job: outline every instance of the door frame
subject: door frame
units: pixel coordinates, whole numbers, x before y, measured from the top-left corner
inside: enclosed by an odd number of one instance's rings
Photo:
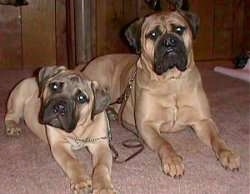
[[[74,1],[70,0],[66,0],[66,5],[67,31],[67,35],[68,65],[71,69],[80,64],[89,62],[96,54],[96,0],[78,0]]]

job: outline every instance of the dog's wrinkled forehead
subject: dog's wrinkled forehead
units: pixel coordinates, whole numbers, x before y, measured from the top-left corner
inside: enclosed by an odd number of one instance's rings
[[[187,34],[181,32],[187,32],[191,35],[187,38],[195,39],[198,31],[200,19],[195,13],[178,10],[176,11],[166,11],[153,14],[146,17],[140,18],[135,21],[129,25],[125,32],[125,36],[128,41],[129,45],[135,50],[137,54],[140,54],[142,46],[141,42],[142,38],[153,37],[150,39],[155,39],[155,37],[158,37],[166,32],[175,32],[181,36]]]
[[[70,92],[72,90],[80,89],[86,92],[86,93],[90,93],[91,91],[91,89],[88,80],[83,78],[82,75],[76,73],[72,71],[64,71],[66,72],[61,72],[52,77],[49,81],[49,83],[47,83],[47,87],[49,87],[50,83],[59,83],[63,84],[64,89],[66,92]]]
[[[170,30],[172,25],[175,24],[175,25],[179,25],[187,27],[189,27],[189,25],[185,18],[178,12],[161,12],[163,13],[154,14],[147,17],[146,17],[142,26],[142,31],[146,32],[151,30],[158,26],[159,27],[163,30]]]

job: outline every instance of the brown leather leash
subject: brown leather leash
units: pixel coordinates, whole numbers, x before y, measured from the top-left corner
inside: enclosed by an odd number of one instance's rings
[[[136,128],[133,127],[128,124],[126,125],[123,121],[122,116],[125,106],[130,95],[133,87],[133,82],[135,81],[136,75],[136,69],[129,80],[128,84],[123,93],[116,101],[109,105],[120,104],[121,104],[118,114],[118,120],[121,126],[125,129],[132,133],[132,134],[136,136],[136,138],[134,139],[128,139],[122,142],[122,145],[127,148],[132,149],[138,148],[133,154],[124,159],[120,160],[119,159],[119,154],[112,144],[110,144],[110,147],[113,152],[114,155],[113,156],[114,162],[119,163],[124,163],[130,160],[139,154],[144,150],[144,144],[143,140],[140,136]]]

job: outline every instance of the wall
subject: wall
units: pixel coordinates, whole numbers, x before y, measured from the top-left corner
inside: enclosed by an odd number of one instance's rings
[[[243,43],[244,47],[245,52],[246,51],[250,51],[250,10],[249,12],[250,4],[250,0],[245,0],[245,13],[244,28],[244,41],[243,39],[244,45]]]
[[[123,35],[123,29],[136,18],[144,16],[153,12],[148,7],[143,0],[80,0],[76,1],[66,0],[29,0],[29,5],[25,7],[13,7],[0,5],[0,68],[8,68],[39,67],[43,65],[51,65],[56,64],[73,66],[77,63],[82,62],[86,62],[93,57],[111,53],[128,52],[130,51]],[[229,60],[244,50],[250,50],[250,30],[249,26],[250,16],[248,9],[250,6],[250,0],[216,0],[210,1],[190,0],[191,9],[199,15],[201,19],[201,24],[198,36],[194,43],[195,57],[198,60]],[[66,24],[69,14],[66,13],[66,4],[73,4],[74,11],[71,12],[73,19],[67,29]],[[80,1],[85,9],[77,5]],[[82,16],[86,18],[78,18]]]
[[[65,21],[66,13],[65,0],[29,0],[29,5],[21,7],[13,7],[4,5],[0,5],[0,68],[8,68],[39,67],[44,65],[63,64],[67,64],[66,35],[66,19]]]
[[[201,23],[198,36],[194,43],[195,55],[196,60],[230,60],[238,54],[250,43],[243,41],[243,31],[245,28],[245,38],[249,39],[249,24],[246,24],[250,19],[246,19],[244,25],[245,8],[249,6],[249,0],[216,0],[210,1],[190,0],[191,10],[198,14],[201,19]],[[135,19],[146,15],[152,12],[144,2],[144,0],[96,0],[97,8],[96,16],[97,26],[97,33],[96,54],[97,56],[110,53],[119,52],[128,52],[128,48],[121,38],[123,35],[121,33],[122,28]],[[249,11],[247,11],[247,17],[249,17]],[[247,5],[244,4],[248,1]]]

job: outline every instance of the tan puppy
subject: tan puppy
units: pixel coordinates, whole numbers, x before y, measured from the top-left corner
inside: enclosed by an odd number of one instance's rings
[[[110,55],[98,58],[93,61],[85,68],[84,73],[91,79],[96,80],[101,83],[110,90],[111,97],[113,102],[122,95],[127,85],[129,79],[133,82],[130,96],[128,99],[123,112],[123,120],[128,123],[136,126],[140,134],[147,145],[159,155],[162,164],[162,168],[164,172],[172,177],[184,175],[184,166],[182,157],[178,155],[168,141],[161,136],[161,132],[175,132],[183,129],[189,126],[194,130],[201,141],[210,146],[221,163],[223,167],[233,170],[239,168],[240,164],[240,157],[231,150],[219,136],[217,127],[211,117],[207,98],[202,86],[202,82],[199,71],[196,67],[193,56],[192,41],[197,32],[199,21],[196,15],[188,12],[178,11],[174,12],[164,12],[151,15],[145,18],[142,18],[132,24],[128,29],[125,34],[131,46],[133,46],[140,55],[139,59],[134,55]],[[136,70],[136,75],[133,81],[133,75]],[[119,109],[118,105],[114,108]]]
[[[92,180],[93,184],[93,193],[115,193],[111,181],[111,177],[112,155],[109,146],[109,124],[104,110],[110,101],[110,98],[105,91],[98,88],[97,82],[86,80],[84,76],[79,73],[69,70],[62,66],[59,67],[54,66],[41,69],[39,73],[38,83],[35,77],[29,78],[24,80],[16,86],[10,95],[8,102],[8,108],[5,120],[6,130],[8,135],[19,135],[21,130],[18,126],[20,119],[24,119],[27,125],[36,135],[49,144],[53,156],[57,162],[71,180],[71,188],[75,193],[92,191],[91,185],[91,181],[86,173],[84,168],[74,154],[72,150],[77,150],[86,146],[92,155],[94,168]]]

